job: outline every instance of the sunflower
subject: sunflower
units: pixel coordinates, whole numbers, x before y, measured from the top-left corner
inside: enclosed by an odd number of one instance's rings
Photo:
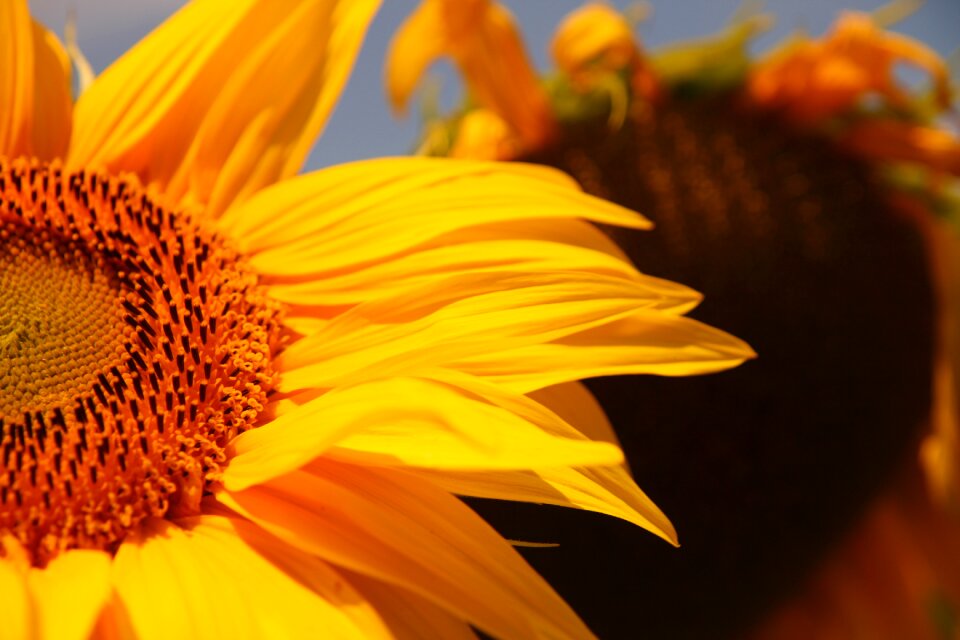
[[[638,615],[653,637],[741,637],[852,638],[955,637],[960,602],[955,519],[958,439],[956,404],[957,182],[960,141],[944,120],[952,101],[946,65],[928,47],[884,28],[905,6],[895,4],[873,14],[845,13],[822,38],[799,33],[765,55],[751,56],[748,45],[771,21],[766,15],[743,15],[715,37],[647,52],[628,19],[606,4],[588,3],[560,24],[550,48],[556,69],[541,78],[524,53],[518,28],[495,2],[476,1],[467,36],[449,16],[466,11],[454,1],[425,0],[397,33],[386,64],[387,91],[393,106],[403,109],[428,65],[439,56],[450,57],[464,77],[470,96],[453,113],[427,122],[419,151],[426,155],[530,161],[567,170],[590,193],[643,212],[658,226],[651,234],[608,228],[608,233],[644,271],[691,284],[707,297],[695,316],[747,339],[762,357],[729,375],[687,380],[611,379],[588,382],[613,422],[636,478],[685,534],[681,550],[661,549],[630,537],[619,523],[481,504],[489,519],[509,536],[534,537],[558,530],[559,549],[525,554],[602,637],[634,637]],[[915,67],[926,82],[911,89],[893,72],[902,64]],[[601,550],[588,545],[597,535],[608,541]]]
[[[56,38],[32,19],[23,0],[0,3],[0,456],[0,594],[4,637],[470,637],[473,627],[498,637],[589,637],[591,632],[509,544],[454,494],[553,504],[612,514],[676,543],[672,525],[632,481],[605,418],[578,378],[631,371],[676,376],[728,368],[753,355],[744,342],[682,316],[700,297],[685,287],[639,273],[592,223],[648,228],[640,215],[584,194],[563,173],[528,165],[412,158],[381,159],[295,176],[335,102],[377,5],[377,1],[192,1],[71,98],[69,60]]]

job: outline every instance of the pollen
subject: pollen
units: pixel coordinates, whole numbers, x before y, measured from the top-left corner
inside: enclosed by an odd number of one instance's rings
[[[40,567],[66,548],[113,549],[142,519],[194,512],[223,467],[227,442],[262,419],[276,374],[272,362],[281,342],[280,308],[267,299],[255,275],[225,240],[190,216],[153,200],[135,179],[90,172],[65,172],[58,164],[0,160],[0,535],[13,535]]]

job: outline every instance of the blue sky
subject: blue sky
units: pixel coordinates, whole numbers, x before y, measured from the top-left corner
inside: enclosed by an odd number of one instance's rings
[[[350,81],[325,132],[307,163],[311,169],[347,161],[408,152],[420,128],[415,116],[400,121],[393,118],[386,106],[382,85],[382,64],[389,38],[403,18],[411,12],[417,0],[386,0],[370,31]],[[69,8],[76,11],[79,43],[97,72],[101,70],[183,3],[179,0],[30,0],[31,10],[39,20],[60,33]],[[679,40],[703,36],[720,30],[742,2],[738,0],[672,0],[653,3],[652,15],[637,31],[645,45],[652,48]],[[870,10],[886,3],[876,0],[849,0],[843,4],[826,0],[768,0],[764,10],[777,18],[774,28],[756,41],[756,48],[762,51],[793,30],[801,28],[815,34],[822,33],[842,9]],[[929,0],[918,11],[895,27],[898,31],[920,39],[945,56],[960,47],[960,0]],[[547,47],[554,28],[564,15],[582,4],[581,0],[506,0],[522,26],[530,53],[541,68],[548,68]],[[441,64],[435,70],[448,96],[456,94],[456,81],[448,66]],[[632,2],[619,0],[610,3],[623,8]]]

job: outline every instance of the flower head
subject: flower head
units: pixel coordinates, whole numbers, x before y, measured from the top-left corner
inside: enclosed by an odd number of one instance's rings
[[[499,637],[589,637],[588,629],[512,547],[454,494],[575,507],[616,516],[677,542],[671,523],[632,481],[597,404],[576,381],[582,377],[628,372],[682,375],[728,368],[753,355],[745,343],[683,316],[700,298],[686,287],[641,274],[591,222],[647,229],[640,215],[584,194],[562,173],[532,166],[416,158],[371,160],[295,177],[343,84],[377,2],[199,0],[187,5],[98,77],[73,105],[66,59],[55,38],[30,20],[24,1],[0,3],[0,554],[4,628],[16,636],[261,637],[462,637],[476,627]]]

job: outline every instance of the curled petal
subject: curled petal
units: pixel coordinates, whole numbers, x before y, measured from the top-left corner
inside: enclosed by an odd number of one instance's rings
[[[761,63],[753,70],[747,86],[748,92],[754,102],[783,110],[790,117],[799,123],[815,123],[853,108],[867,95],[876,94],[893,106],[904,107],[909,103],[909,97],[896,81],[894,70],[897,63],[908,63],[927,71],[932,77],[936,100],[941,110],[948,106],[950,98],[947,66],[931,49],[909,38],[882,30],[867,14],[849,13],[842,16],[830,34],[820,40],[797,38]]]
[[[558,28],[551,44],[551,53],[558,68],[569,76],[575,84],[586,90],[598,81],[598,77],[624,70],[631,70],[633,90],[645,98],[653,98],[658,91],[656,77],[644,57],[630,24],[622,14],[605,4],[593,2],[569,14]]]
[[[479,104],[495,113],[513,129],[524,145],[536,148],[551,136],[554,123],[548,100],[529,61],[513,18],[502,6],[491,0],[424,0],[396,34],[387,57],[386,74],[388,95],[395,109],[402,110],[423,73],[432,62],[442,56],[448,56],[456,63]]]
[[[591,3],[570,14],[558,28],[551,45],[551,52],[558,67],[573,76],[591,66],[598,65],[607,70],[615,70],[625,67],[637,54],[637,43],[630,27],[622,15],[607,5],[598,3]]]

